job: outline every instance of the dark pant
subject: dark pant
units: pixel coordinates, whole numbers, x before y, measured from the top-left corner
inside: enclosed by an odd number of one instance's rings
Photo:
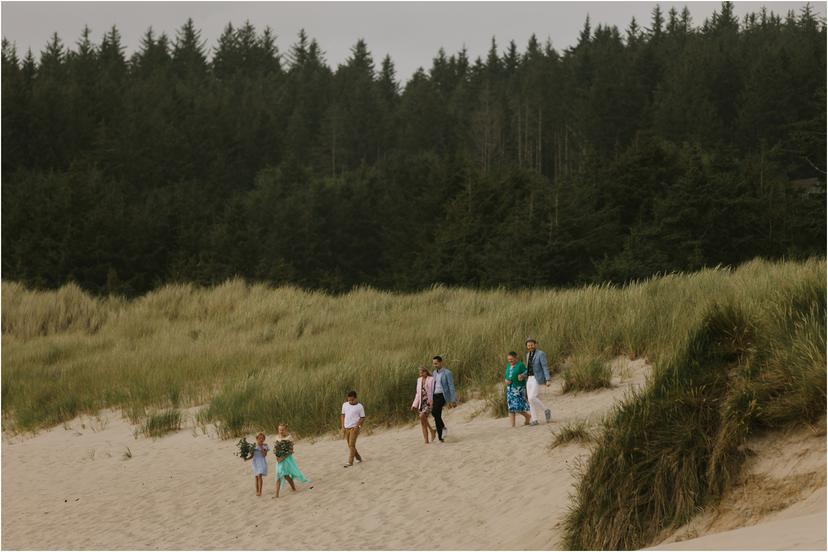
[[[436,430],[439,438],[442,439],[442,433],[445,426],[442,419],[442,411],[443,407],[446,403],[443,393],[435,393],[433,397],[432,414],[435,420]]]

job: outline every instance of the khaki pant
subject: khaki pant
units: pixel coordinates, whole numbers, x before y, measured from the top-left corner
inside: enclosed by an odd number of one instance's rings
[[[354,459],[361,461],[362,460],[356,448],[356,442],[360,431],[358,427],[353,427],[351,428],[345,428],[345,435],[347,444],[349,449],[349,453],[348,464],[353,464]]]

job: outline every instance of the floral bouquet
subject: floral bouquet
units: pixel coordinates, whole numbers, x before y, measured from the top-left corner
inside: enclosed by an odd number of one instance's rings
[[[278,440],[274,449],[274,455],[279,458],[285,458],[293,453],[293,444],[292,440]]]
[[[255,444],[250,443],[244,438],[237,443],[238,452],[236,454],[244,460],[250,459],[253,455],[255,448]]]

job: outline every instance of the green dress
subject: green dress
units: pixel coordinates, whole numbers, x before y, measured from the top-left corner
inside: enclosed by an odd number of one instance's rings
[[[274,448],[274,456],[282,456],[286,450],[290,453],[280,462],[277,461],[276,478],[283,482],[287,476],[296,481],[307,482],[307,480],[298,467],[293,457],[293,443],[289,436],[285,438],[277,438],[276,446]]]
[[[507,385],[505,390],[508,409],[510,413],[520,413],[529,411],[529,406],[526,391],[526,379],[519,380],[517,375],[526,374],[526,366],[520,361],[513,366],[507,364],[505,370],[504,379],[513,382],[509,385]]]

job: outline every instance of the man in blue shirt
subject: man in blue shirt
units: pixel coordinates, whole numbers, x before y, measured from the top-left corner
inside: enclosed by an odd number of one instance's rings
[[[452,406],[456,406],[456,394],[451,371],[447,368],[443,366],[443,360],[441,356],[434,356],[432,360],[434,384],[432,415],[434,416],[436,429],[439,441],[444,442],[443,436],[448,432],[442,419],[442,409],[445,404]]]

